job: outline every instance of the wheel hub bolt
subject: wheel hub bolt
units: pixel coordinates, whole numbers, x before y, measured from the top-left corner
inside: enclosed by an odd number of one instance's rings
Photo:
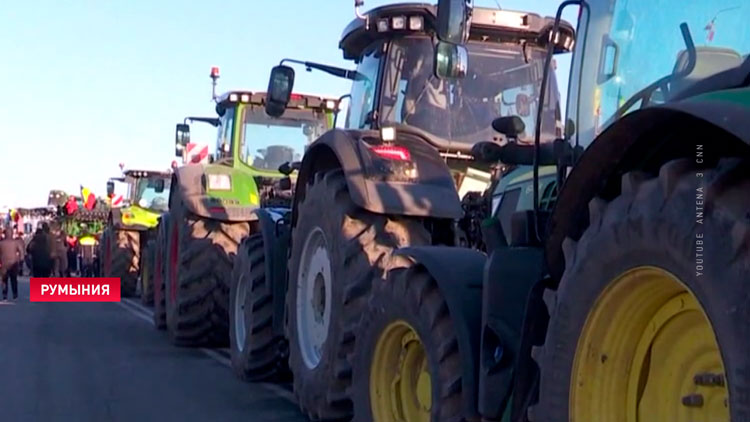
[[[704,403],[703,395],[699,394],[690,394],[682,397],[682,404],[687,407],[702,407]]]
[[[725,380],[723,374],[703,373],[699,373],[694,376],[694,384],[701,386],[725,386]]]

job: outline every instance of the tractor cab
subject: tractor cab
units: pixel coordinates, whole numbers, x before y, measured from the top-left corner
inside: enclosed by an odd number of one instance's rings
[[[190,142],[190,127],[187,121],[208,123],[217,128],[217,135],[215,149],[209,161],[251,171],[265,177],[282,177],[278,170],[282,164],[300,161],[308,145],[315,139],[334,125],[335,116],[338,111],[339,100],[310,95],[291,94],[283,117],[271,117],[265,113],[266,94],[261,92],[241,91],[230,91],[220,95],[213,95],[217,117],[188,117],[183,124],[178,124],[176,131],[176,152],[179,156]],[[218,68],[213,67],[211,73],[215,92],[216,81],[219,77]]]
[[[344,29],[339,45],[345,58],[356,63],[356,70],[339,69],[315,63],[286,59],[272,70],[268,91],[274,93],[272,101],[283,105],[286,91],[292,90],[295,71],[284,62],[302,64],[309,69],[315,69],[352,80],[350,103],[345,125],[347,129],[361,131],[381,131],[381,142],[399,144],[402,138],[418,139],[437,149],[450,168],[460,196],[470,191],[482,191],[489,185],[490,168],[473,160],[471,148],[476,142],[494,140],[505,143],[492,128],[492,122],[499,116],[519,115],[527,128],[535,128],[538,108],[542,109],[541,117],[544,139],[551,141],[560,136],[562,127],[559,92],[555,76],[551,74],[545,103],[540,105],[538,101],[545,61],[545,54],[555,20],[532,13],[486,8],[473,8],[471,28],[463,48],[465,67],[459,66],[455,74],[445,75],[445,67],[459,59],[443,52],[436,41],[437,7],[426,4],[395,4],[376,8],[357,17]],[[573,48],[574,31],[571,25],[564,22],[554,47],[555,53],[567,53]],[[520,132],[514,141],[533,144],[533,132]]]
[[[130,189],[129,197],[132,204],[153,212],[162,213],[168,211],[168,203],[171,180],[171,173],[165,172],[142,170],[126,170],[124,173],[124,178]]]
[[[743,64],[747,68],[750,45],[747,41],[750,30],[744,24],[750,9],[742,2],[719,0],[706,3],[669,0],[658,5],[671,13],[654,14],[654,3],[646,0],[620,0],[616,1],[590,1],[581,17],[579,37],[585,37],[587,42],[577,44],[573,64],[573,74],[579,76],[570,80],[570,91],[579,95],[570,95],[568,101],[568,122],[577,129],[572,141],[587,147],[595,137],[620,117],[632,111],[645,107],[683,99],[691,95],[691,88],[699,81],[714,77],[716,82],[722,79],[720,73],[737,80],[734,85],[740,85],[744,75],[740,69]],[[697,90],[710,89],[710,83]]]
[[[128,228],[134,230],[144,230],[155,227],[159,216],[168,211],[169,195],[171,183],[171,172],[129,169],[123,171],[122,176],[110,178],[107,183],[107,194],[110,200],[112,222],[115,226]],[[116,194],[116,188],[119,184],[121,192],[126,191],[122,194]]]

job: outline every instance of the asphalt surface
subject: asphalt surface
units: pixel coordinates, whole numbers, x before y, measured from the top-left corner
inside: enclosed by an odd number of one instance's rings
[[[122,303],[30,303],[28,278],[22,278],[19,283],[20,295],[17,302],[0,302],[0,421],[93,421],[305,421],[287,391],[278,386],[245,383],[236,378],[228,367],[225,351],[177,348],[169,343],[164,333],[155,330],[149,319],[148,310],[126,300]]]

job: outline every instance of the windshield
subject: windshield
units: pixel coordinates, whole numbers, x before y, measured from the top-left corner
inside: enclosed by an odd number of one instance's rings
[[[638,92],[665,77],[665,83],[645,98],[637,98],[628,110],[620,110],[620,114],[634,110],[646,104],[668,101],[699,80],[740,65],[750,51],[750,26],[745,24],[750,16],[750,3],[734,0],[713,0],[709,2],[676,0],[611,0],[590,3],[589,32],[584,43],[578,40],[574,70],[581,69],[581,97],[577,98],[578,81],[571,81],[571,93],[567,109],[574,116],[578,106],[577,126],[581,134],[579,143],[585,145],[617,117],[618,111]],[[696,48],[697,61],[694,67],[689,67],[688,52],[680,28],[681,23],[687,24]]]
[[[389,50],[385,76],[381,115],[383,124],[405,124],[417,127],[439,137],[453,141],[474,143],[495,135],[490,123],[499,116],[517,115],[525,121],[527,131],[520,135],[520,140],[529,142],[533,139],[545,50],[529,47],[524,54],[523,48],[517,45],[480,42],[468,42],[469,72],[465,78],[455,81],[438,80],[433,73],[433,44],[431,39],[424,37],[408,37],[394,40]],[[559,112],[559,94],[553,71],[550,87],[543,123],[543,139],[554,139]]]
[[[136,199],[135,203],[141,207],[153,210],[166,212],[168,209],[169,194],[171,179],[150,179],[142,178],[137,180],[136,185]],[[161,187],[164,190],[159,191]]]
[[[256,168],[276,171],[282,163],[301,160],[307,146],[329,129],[327,115],[309,110],[287,110],[281,118],[272,118],[265,114],[263,108],[248,108],[245,112],[243,139],[240,154],[242,161]]]

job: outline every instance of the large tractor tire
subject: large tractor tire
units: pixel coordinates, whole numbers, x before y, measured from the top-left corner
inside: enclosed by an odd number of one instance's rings
[[[563,246],[567,265],[557,291],[548,291],[545,300],[551,312],[545,344],[533,352],[541,367],[540,400],[528,416],[535,421],[606,421],[625,420],[682,422],[689,421],[750,421],[750,288],[750,161],[722,160],[714,169],[695,169],[691,160],[676,160],[663,165],[657,178],[640,173],[624,174],[620,196],[609,202],[597,198],[589,204],[590,224],[577,243],[567,239]]]
[[[368,308],[364,313],[351,362],[353,378],[351,393],[354,407],[354,422],[391,421],[462,421],[462,401],[461,386],[463,373],[458,348],[457,332],[449,314],[447,304],[436,282],[423,266],[391,270],[387,280],[376,281]]]
[[[153,304],[154,298],[153,292],[154,292],[153,284],[154,264],[155,239],[149,239],[142,253],[140,273],[140,295],[141,301],[144,305],[149,306]]]
[[[136,231],[124,230],[120,230],[109,228],[106,236],[105,255],[105,276],[119,278],[121,287],[121,297],[132,297],[136,295],[136,290],[139,272],[140,256],[140,233]]]
[[[293,230],[287,302],[287,337],[289,341],[289,363],[293,376],[293,391],[302,410],[312,420],[341,419],[351,417],[352,403],[347,391],[351,383],[351,368],[348,357],[353,351],[359,321],[367,303],[373,278],[382,277],[384,270],[405,259],[391,256],[393,250],[402,246],[429,244],[430,236],[422,223],[415,219],[374,214],[356,206],[350,198],[342,170],[334,170],[316,174],[299,204],[296,225]]]
[[[166,330],[166,324],[165,290],[166,270],[167,245],[169,222],[167,215],[161,217],[157,230],[156,240],[154,246],[154,269],[152,278],[154,289],[154,305],[153,318],[155,327],[159,330]]]
[[[262,233],[256,233],[243,240],[240,246],[234,266],[230,291],[230,343],[231,359],[233,370],[241,379],[251,381],[265,381],[284,377],[287,373],[287,344],[284,338],[273,334],[273,320],[274,314],[272,290],[266,275],[266,260]]]
[[[179,201],[171,210],[168,242],[167,287],[165,296],[167,329],[170,339],[175,345],[186,346],[226,346],[228,342],[228,321],[229,289],[233,262],[240,241],[249,234],[249,226],[248,222],[230,223],[208,219],[192,214]]]

